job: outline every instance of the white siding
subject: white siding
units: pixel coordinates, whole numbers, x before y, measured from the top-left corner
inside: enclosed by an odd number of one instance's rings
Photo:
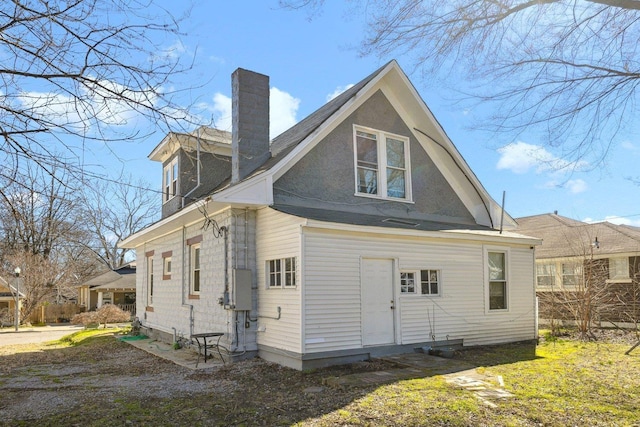
[[[258,344],[300,353],[302,348],[301,291],[304,285],[301,281],[300,273],[303,263],[300,250],[301,244],[301,235],[300,226],[305,220],[278,212],[269,208],[257,211],[256,240],[258,312],[258,329],[257,340]],[[295,256],[297,269],[296,288],[268,289],[266,279],[266,261],[274,259],[281,259]],[[278,315],[278,306],[281,310],[280,319],[272,319]]]
[[[315,229],[304,229],[304,302],[306,345],[304,353],[357,348],[362,346],[360,297],[360,261],[363,257],[396,259],[398,268],[393,286],[396,303],[396,343],[401,344],[463,338],[466,345],[506,342],[535,338],[534,325],[533,251],[527,246],[500,246],[509,252],[509,290],[510,306],[508,312],[490,313],[485,310],[485,282],[484,247],[481,242],[454,242],[443,240],[378,236],[359,233],[349,233]],[[441,271],[441,294],[437,296],[408,295],[400,293],[399,276],[401,270],[437,269]]]

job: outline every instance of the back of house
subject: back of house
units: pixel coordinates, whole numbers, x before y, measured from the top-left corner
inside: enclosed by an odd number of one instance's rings
[[[224,332],[222,343],[234,359],[255,355],[299,370],[439,345],[478,345],[535,339],[536,335],[534,273],[534,248],[540,240],[514,233],[515,221],[489,196],[396,62],[391,61],[274,139],[269,141],[269,77],[239,68],[232,77],[234,111],[232,133],[202,128],[190,134],[169,134],[149,156],[163,164],[163,219],[121,242],[121,246],[135,248],[138,256],[137,295],[139,317],[144,326],[167,339],[207,332]]]

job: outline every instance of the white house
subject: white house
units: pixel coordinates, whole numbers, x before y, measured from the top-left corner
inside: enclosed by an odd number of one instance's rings
[[[269,77],[238,68],[232,76],[233,100],[233,133],[201,128],[190,134],[168,134],[149,156],[163,164],[163,219],[120,242],[120,246],[137,249],[137,312],[144,327],[164,339],[206,332],[225,332],[221,342],[235,358],[256,356],[288,366],[302,369],[366,359],[379,354],[408,351],[442,342],[476,345],[530,340],[536,337],[534,249],[540,240],[514,233],[515,221],[489,196],[396,62],[390,62],[276,138],[269,142]]]

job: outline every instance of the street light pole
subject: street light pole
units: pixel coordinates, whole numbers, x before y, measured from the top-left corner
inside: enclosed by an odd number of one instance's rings
[[[15,278],[16,297],[15,304],[15,331],[17,332],[19,328],[19,324],[20,320],[19,315],[20,314],[19,305],[20,298],[19,297],[19,276],[21,272],[21,271],[20,267],[16,267],[14,270]]]

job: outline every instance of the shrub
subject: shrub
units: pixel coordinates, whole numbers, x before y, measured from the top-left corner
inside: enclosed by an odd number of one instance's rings
[[[107,323],[124,322],[128,322],[131,318],[131,314],[128,312],[123,310],[117,306],[112,304],[105,304],[96,311],[80,313],[74,316],[71,322],[74,324],[81,324],[85,326],[89,325],[93,323],[103,324],[104,329]]]

